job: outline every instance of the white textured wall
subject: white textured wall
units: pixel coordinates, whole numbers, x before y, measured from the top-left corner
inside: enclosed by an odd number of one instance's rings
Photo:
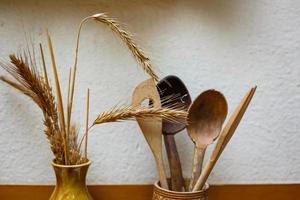
[[[230,113],[251,86],[257,83],[258,87],[256,95],[236,133],[211,175],[210,181],[214,183],[245,182],[300,182],[300,138],[299,133],[300,125],[300,1],[292,0],[255,0],[251,1],[231,0],[179,1],[175,0],[135,1],[76,1],[0,0],[0,59],[5,59],[9,53],[20,52],[26,44],[25,35],[36,43],[45,41],[44,31],[47,26],[52,34],[64,91],[67,85],[67,67],[72,64],[75,36],[78,24],[83,17],[98,12],[105,12],[127,25],[127,29],[134,33],[138,42],[152,59],[153,64],[160,70],[161,77],[170,74],[179,75],[186,83],[192,96],[196,97],[201,91],[212,88],[222,91],[228,99]],[[76,118],[83,128],[84,116],[85,89],[90,86],[92,92],[92,117],[120,102],[130,102],[132,89],[147,77],[140,69],[124,45],[106,27],[90,23],[83,30],[79,61],[79,74],[76,95]],[[33,103],[7,86],[0,83],[0,183],[54,182],[54,176],[49,162],[53,158],[42,130],[42,115]],[[135,122],[101,125],[91,132],[89,151],[93,162],[88,178],[90,183],[131,182],[152,182],[157,179],[153,158]],[[185,175],[189,175],[192,156],[192,144],[184,130],[177,138]]]

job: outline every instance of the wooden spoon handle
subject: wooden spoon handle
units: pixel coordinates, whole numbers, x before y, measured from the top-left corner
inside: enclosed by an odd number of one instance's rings
[[[234,133],[246,110],[255,92],[256,88],[256,86],[250,89],[250,90],[245,96],[242,100],[239,105],[235,110],[228,122],[222,131],[220,135],[220,137],[213,151],[209,160],[205,166],[202,173],[196,183],[193,189],[193,191],[197,191],[203,188],[208,177],[222,152]]]
[[[174,135],[164,135],[164,140],[167,154],[169,163],[171,179],[171,188],[173,191],[177,191],[181,192],[184,191],[184,181],[182,173],[182,169],[180,161],[180,158],[177,149],[175,140]]]
[[[168,190],[169,188],[166,176],[163,162],[162,157],[163,156],[155,156],[156,163],[157,165],[157,169],[160,181],[160,186],[163,188]]]
[[[194,152],[194,156],[192,170],[192,175],[190,181],[189,187],[189,191],[192,191],[197,179],[198,179],[201,173],[202,169],[203,162],[206,149],[206,147],[197,147],[197,145],[195,145]]]

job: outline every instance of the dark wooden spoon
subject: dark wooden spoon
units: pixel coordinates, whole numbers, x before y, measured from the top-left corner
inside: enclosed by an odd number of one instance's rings
[[[175,141],[174,135],[184,129],[186,126],[185,122],[181,123],[174,123],[167,121],[163,120],[162,126],[162,130],[164,137],[164,141],[168,158],[170,170],[171,178],[171,189],[174,191],[184,191],[184,182],[180,160]],[[170,75],[158,82],[157,86],[160,96],[162,103],[162,107],[168,107],[174,105],[176,105],[183,109],[188,110],[191,103],[191,98],[187,89],[182,81],[178,77]]]

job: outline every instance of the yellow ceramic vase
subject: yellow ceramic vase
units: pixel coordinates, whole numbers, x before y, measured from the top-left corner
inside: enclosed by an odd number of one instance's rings
[[[56,178],[56,185],[54,191],[51,196],[49,200],[91,200],[93,199],[89,193],[86,184],[86,174],[91,163],[90,161],[88,162],[83,164],[77,165],[60,165],[53,163],[52,164],[55,172]]]

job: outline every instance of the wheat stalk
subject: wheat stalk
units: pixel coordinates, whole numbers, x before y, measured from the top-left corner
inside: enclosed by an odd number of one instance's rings
[[[140,107],[138,108],[130,106],[124,106],[122,107],[116,107],[99,115],[98,116],[94,122],[93,125],[105,123],[110,122],[115,122],[125,120],[131,120],[135,118],[140,118],[144,119],[151,118],[161,118],[168,121],[182,123],[182,120],[186,120],[187,116],[187,112],[182,110],[177,109],[163,108],[146,108]]]
[[[59,80],[50,33],[47,30],[48,47],[49,47],[56,90],[57,103],[56,101],[49,80],[43,49],[41,44],[39,44],[43,69],[43,73],[40,73],[36,65],[34,48],[32,54],[28,51],[22,56],[10,55],[10,63],[0,63],[0,66],[6,70],[15,79],[13,80],[4,76],[0,76],[0,80],[14,88],[29,97],[39,106],[43,113],[44,119],[44,131],[50,144],[50,147],[55,157],[54,162],[58,164],[73,165],[87,161],[87,152],[88,132],[91,127],[97,124],[127,120],[131,120],[135,118],[140,118],[144,119],[151,118],[161,118],[173,122],[183,123],[187,116],[186,112],[177,108],[176,106],[172,105],[168,108],[134,108],[130,106],[116,107],[99,115],[90,128],[89,125],[89,91],[88,89],[86,124],[85,132],[79,143],[78,140],[78,130],[75,125],[71,125],[71,120],[78,59],[79,41],[81,30],[84,23],[91,19],[105,24],[124,41],[138,62],[141,64],[144,71],[157,81],[158,77],[155,72],[150,62],[150,60],[145,54],[137,45],[130,34],[123,29],[119,23],[103,14],[95,14],[84,19],[80,24],[77,39],[75,54],[75,59],[74,66],[70,69],[69,76],[66,121],[65,120],[64,108]],[[81,143],[86,136],[84,151],[84,157],[81,153]],[[172,102],[172,98],[166,100]]]
[[[41,76],[38,72],[34,65],[29,66],[28,60],[26,55],[18,57],[14,55],[10,55],[10,63],[0,63],[0,66],[13,76],[17,83],[7,78],[2,76],[1,80],[8,84],[12,87],[23,93],[31,98],[41,109],[43,113],[44,117],[45,133],[49,141],[51,149],[55,156],[55,161],[60,164],[64,164],[64,156],[62,148],[62,138],[60,133],[61,131],[58,122],[58,114],[55,99],[52,92],[52,88],[46,83],[45,77]],[[33,62],[30,63],[33,64]]]
[[[142,66],[143,70],[155,80],[158,81],[159,79],[157,74],[155,73],[154,68],[150,62],[150,59],[146,56],[144,52],[137,44],[134,40],[131,34],[127,31],[125,31],[117,21],[113,19],[108,17],[107,15],[103,13],[98,13],[100,14],[95,14],[84,19],[80,22],[77,38],[77,42],[75,54],[75,62],[74,66],[77,66],[78,54],[79,44],[79,40],[82,27],[84,23],[91,19],[105,24],[122,39],[130,50],[136,59]]]
[[[44,55],[42,44],[41,43],[39,44],[41,56],[43,67],[44,77],[47,85],[49,86],[50,84],[49,82],[47,69]]]
[[[152,64],[151,66],[150,60],[145,54],[142,49],[140,49],[133,39],[131,35],[121,27],[121,25],[115,20],[110,18],[106,15],[103,13],[99,13],[101,14],[96,14],[92,16],[92,19],[105,24],[111,28],[111,30],[115,32],[126,44],[133,54],[137,60],[141,63],[144,70],[147,73],[153,78],[157,81],[159,79],[154,70]]]
[[[84,156],[85,160],[87,160],[87,153],[88,143],[88,139],[89,123],[89,119],[90,103],[90,91],[91,90],[87,89],[87,93],[86,108],[86,119],[85,134],[85,141]]]
[[[72,72],[72,68],[69,69],[68,83],[67,98],[67,112],[66,110],[67,115],[67,119],[66,123],[67,121],[66,133],[67,135],[66,136],[68,142],[70,135],[69,131],[70,133],[70,125],[71,121],[68,119],[70,119],[69,106],[70,106],[69,103],[70,94],[71,84]]]
[[[102,113],[97,116],[92,125],[92,126],[90,126],[88,130],[92,128],[93,126],[101,124],[105,123],[122,121],[127,120],[134,120],[134,118],[145,119],[152,118],[150,119],[157,118],[161,118],[171,122],[178,123],[185,123],[187,118],[187,112],[183,110],[179,109],[181,108],[173,104],[172,108],[149,108],[126,106],[114,107],[110,110]],[[81,139],[79,143],[79,147],[81,147],[83,140],[86,139],[87,135],[88,134],[84,134]]]
[[[89,20],[91,19],[105,24],[109,26],[126,44],[131,51],[134,56],[137,60],[142,66],[144,71],[148,74],[155,80],[158,81],[158,77],[154,70],[154,67],[151,65],[150,60],[145,54],[142,49],[138,47],[138,46],[133,39],[130,33],[121,28],[120,24],[103,13],[99,14],[97,14],[84,18],[79,25],[77,36],[75,52],[75,59],[74,63],[72,80],[71,85],[70,97],[68,98],[67,123],[70,122],[72,114],[72,108],[74,95],[74,91],[76,79],[77,66],[78,62],[78,53],[79,49],[80,37],[83,25]]]
[[[76,76],[78,60],[79,45],[80,43],[80,37],[83,25],[89,20],[91,19],[105,24],[109,26],[126,44],[131,51],[134,56],[137,60],[142,66],[144,71],[151,76],[154,80],[158,81],[158,77],[154,70],[153,66],[151,65],[150,60],[145,54],[138,46],[135,42],[132,37],[128,32],[121,28],[120,24],[116,21],[110,18],[104,14],[103,13],[101,14],[97,14],[87,17],[80,22],[79,26],[77,36],[75,52],[75,59],[73,68],[73,72],[72,76],[68,90],[67,107],[67,130],[71,121],[74,93],[76,80]],[[82,141],[81,139],[80,146],[81,146]],[[82,139],[86,136],[84,135]]]

